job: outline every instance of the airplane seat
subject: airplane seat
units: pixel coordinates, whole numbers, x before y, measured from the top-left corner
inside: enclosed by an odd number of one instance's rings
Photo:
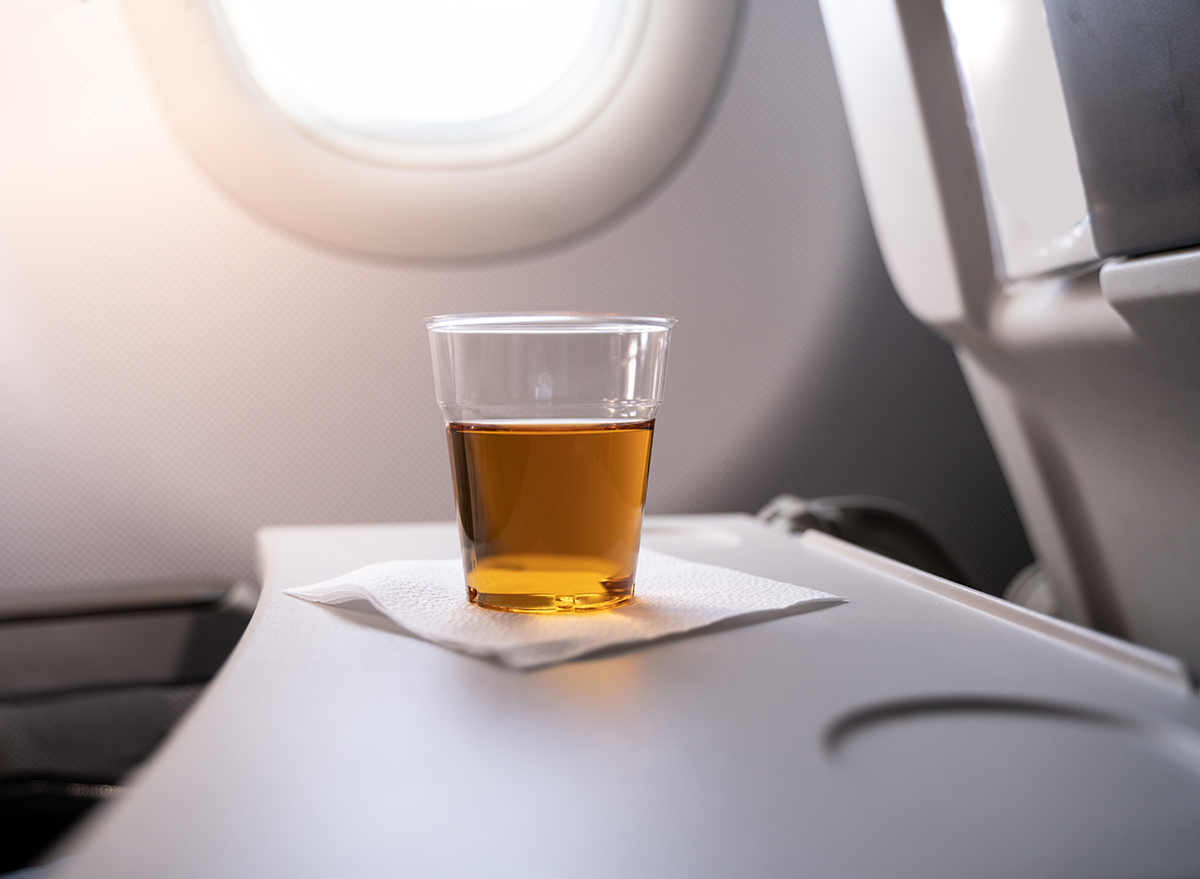
[[[135,769],[145,761],[202,692],[241,637],[255,608],[258,590],[249,584],[211,578],[136,581],[0,590],[0,874],[31,863],[97,805],[120,794]]]
[[[1194,174],[1200,127],[1189,108],[1200,98],[1195,48],[1200,37],[1196,4],[1004,0],[822,0],[822,9],[875,232],[892,280],[910,311],[952,343],[1008,478],[1041,569],[1013,586],[1018,593],[1040,594],[1070,619],[1182,658],[1200,672],[1200,597],[1194,573],[1200,568],[1200,364],[1195,347],[1200,283],[1200,179]]]

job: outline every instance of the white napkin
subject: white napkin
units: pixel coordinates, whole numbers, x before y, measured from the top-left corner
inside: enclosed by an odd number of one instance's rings
[[[410,634],[465,654],[493,660],[508,667],[524,669],[558,663],[606,648],[642,642],[722,624],[731,627],[840,603],[844,600],[834,595],[725,568],[688,561],[650,550],[640,551],[634,602],[612,610],[553,614],[517,614],[484,609],[468,602],[461,560],[394,561],[370,565],[328,581],[284,592],[309,601],[333,605],[364,599]]]

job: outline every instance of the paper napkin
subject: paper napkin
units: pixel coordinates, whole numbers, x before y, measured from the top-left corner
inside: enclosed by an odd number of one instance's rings
[[[384,561],[311,586],[285,590],[289,594],[313,602],[335,605],[365,599],[409,634],[462,653],[496,661],[508,667],[526,669],[554,664],[608,648],[631,645],[704,629],[732,627],[842,603],[835,595],[722,567],[685,560],[650,550],[640,551],[634,602],[612,610],[553,614],[517,614],[484,609],[467,602],[461,559]]]

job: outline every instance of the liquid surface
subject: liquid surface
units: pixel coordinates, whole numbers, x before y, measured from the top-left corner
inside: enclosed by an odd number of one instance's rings
[[[632,598],[654,421],[625,424],[449,424],[448,433],[469,599],[483,607],[520,612],[552,612],[603,609],[625,603]]]

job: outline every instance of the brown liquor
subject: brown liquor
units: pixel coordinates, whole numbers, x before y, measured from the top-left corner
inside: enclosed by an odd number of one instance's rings
[[[520,612],[548,612],[588,610],[615,607],[632,599],[654,421],[629,423],[549,423],[491,424],[450,423],[448,433],[469,599],[483,607]]]

